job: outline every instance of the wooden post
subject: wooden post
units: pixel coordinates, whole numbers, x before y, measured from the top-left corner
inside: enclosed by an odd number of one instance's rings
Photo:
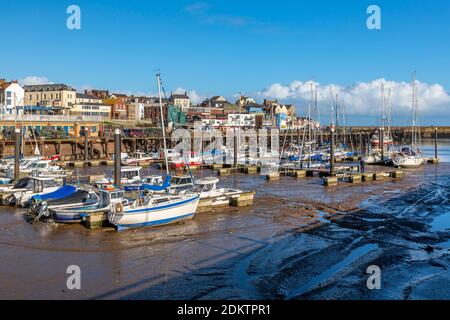
[[[20,142],[21,136],[21,131],[19,128],[15,128],[15,146],[14,155],[15,153],[14,162],[14,180],[17,182],[19,180],[20,176],[20,168],[19,164],[20,158],[21,140]]]
[[[121,133],[120,129],[115,129],[115,136],[114,134],[115,139],[114,158],[114,183],[117,189],[121,187]]]
[[[434,143],[435,159],[438,159],[438,141],[437,143],[438,137],[438,129],[436,126],[434,129],[435,133],[434,131]]]
[[[84,133],[84,160],[86,163],[89,159],[89,143],[88,139],[89,133],[89,129],[86,127],[85,126]]]
[[[335,170],[334,166],[335,162],[334,146],[335,142],[335,129],[333,125],[330,130],[330,175],[333,176],[335,175]]]

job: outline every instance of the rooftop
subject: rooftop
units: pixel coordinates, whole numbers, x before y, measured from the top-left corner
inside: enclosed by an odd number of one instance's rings
[[[76,91],[75,89],[65,84],[45,84],[43,85],[25,85],[23,89],[27,92],[50,91],[59,91],[63,90],[70,91]]]

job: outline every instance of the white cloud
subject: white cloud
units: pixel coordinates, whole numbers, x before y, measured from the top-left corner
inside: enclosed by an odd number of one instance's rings
[[[390,81],[383,79],[377,79],[370,82],[358,82],[354,84],[345,86],[334,84],[323,85],[317,82],[309,81],[302,82],[297,80],[288,85],[283,85],[279,83],[272,84],[256,94],[260,98],[278,99],[282,101],[296,102],[300,107],[300,112],[304,113],[305,107],[311,99],[311,84],[316,87],[318,103],[321,112],[330,113],[331,95],[335,96],[338,95],[338,99],[344,103],[346,110],[349,115],[379,115],[381,111],[381,85],[384,84],[386,96],[389,89],[391,93],[391,104],[393,114],[400,114],[405,115],[410,114],[412,101],[412,87],[410,82],[402,82]],[[423,115],[450,114],[450,96],[443,86],[438,84],[429,84],[417,81],[417,92],[419,113]]]
[[[53,82],[50,82],[48,78],[44,77],[36,76],[28,76],[24,78],[19,80],[19,83],[22,85],[35,85],[46,84],[50,84]]]

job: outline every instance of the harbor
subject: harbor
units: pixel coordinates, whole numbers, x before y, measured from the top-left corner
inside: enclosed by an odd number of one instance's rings
[[[27,223],[27,209],[0,208],[0,242],[3,258],[0,266],[1,298],[50,299],[277,299],[448,299],[448,261],[449,243],[448,204],[450,181],[448,175],[450,163],[442,162],[438,165],[427,165],[414,169],[405,169],[403,178],[356,184],[340,184],[332,188],[326,188],[315,178],[294,179],[283,175],[276,181],[267,181],[264,176],[236,172],[220,178],[222,185],[256,191],[253,206],[226,208],[198,214],[192,220],[156,228],[144,228],[118,233],[112,227],[90,230],[79,224]],[[375,263],[388,270],[382,281],[389,291],[371,291],[361,284],[366,282],[365,267]],[[65,286],[67,276],[65,272],[68,265],[79,265],[83,272],[83,290],[69,291]],[[210,169],[202,169],[195,173],[198,178],[214,175]],[[87,167],[80,169],[80,175],[96,174],[97,168]],[[6,261],[21,261],[12,268]],[[149,168],[148,174],[159,174],[157,169]],[[385,167],[373,167],[374,171],[384,171]]]
[[[388,92],[381,87],[381,121],[379,127],[357,128],[345,126],[345,114],[338,99],[333,100],[330,125],[321,124],[312,98],[306,116],[297,129],[282,128],[283,107],[276,117],[265,113],[266,125],[256,130],[253,122],[245,119],[215,127],[200,121],[187,125],[164,120],[170,113],[170,105],[163,105],[160,73],[156,77],[158,90],[159,126],[128,129],[117,124],[101,124],[101,133],[92,135],[94,128],[74,126],[74,135],[66,139],[36,138],[34,128],[23,122],[16,122],[12,136],[0,143],[2,152],[0,198],[0,245],[6,262],[9,255],[22,262],[19,267],[9,268],[7,263],[0,264],[1,298],[39,299],[38,294],[50,299],[406,299],[414,298],[449,299],[447,292],[440,290],[437,297],[435,288],[448,280],[448,202],[450,186],[447,127],[419,127],[416,113],[416,84],[414,72],[412,85],[412,127],[393,127]],[[375,265],[391,271],[382,281],[392,289],[379,294],[363,287],[365,268]],[[63,279],[70,265],[83,270],[83,291],[66,290]],[[19,280],[29,283],[26,291],[17,290]],[[405,269],[414,270],[415,277],[402,277]],[[43,266],[35,263],[41,259],[47,261]]]

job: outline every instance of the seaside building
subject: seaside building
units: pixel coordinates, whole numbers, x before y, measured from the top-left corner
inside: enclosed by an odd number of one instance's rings
[[[187,94],[187,92],[183,93],[185,94],[177,94],[172,93],[169,99],[170,102],[175,106],[179,107],[183,113],[184,112],[187,111],[191,106],[191,102],[189,97]]]
[[[72,107],[75,103],[76,99],[76,90],[68,85],[62,84],[46,84],[44,85],[28,85],[24,86],[25,95],[25,105],[30,106],[35,106],[52,107],[55,113],[62,114],[69,114]]]
[[[212,98],[204,100],[201,104],[202,107],[221,108],[223,109],[226,106],[231,104],[222,96],[213,96]]]
[[[15,114],[18,107],[24,105],[24,90],[17,81],[6,82],[4,79],[0,79],[0,114],[11,114],[9,115]]]
[[[93,116],[100,117],[104,119],[109,119],[111,116],[111,106],[103,103],[101,99],[89,94],[76,93],[76,100],[70,111],[70,115],[83,116]]]
[[[124,95],[112,94],[108,99],[104,99],[103,102],[104,104],[109,105],[111,109],[110,114],[110,118],[113,120],[128,120],[128,110],[126,101],[127,97],[128,96]]]

